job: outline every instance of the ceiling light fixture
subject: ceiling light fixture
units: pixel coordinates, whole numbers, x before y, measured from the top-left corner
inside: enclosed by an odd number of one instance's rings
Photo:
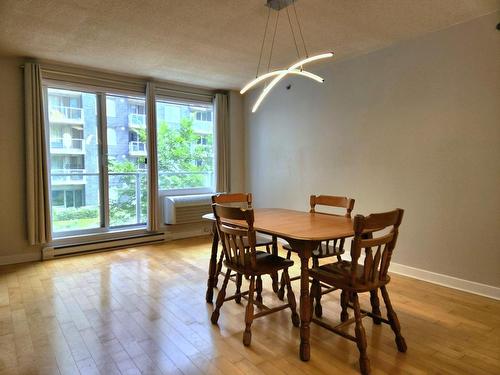
[[[243,94],[261,82],[271,77],[275,77],[263,90],[252,108],[252,112],[256,112],[262,102],[274,86],[282,79],[289,74],[302,76],[313,80],[320,83],[324,82],[324,79],[310,72],[303,70],[303,65],[322,59],[333,57],[333,52],[324,53],[312,56],[309,56],[304,39],[299,19],[295,5],[296,0],[267,0],[266,5],[269,9],[261,47],[258,65],[257,67],[256,78],[247,84],[241,89],[240,93]],[[270,68],[276,34],[281,9],[286,9],[288,21],[298,57],[300,60],[286,69],[271,71]],[[264,48],[267,38],[267,34],[272,8],[277,12],[272,38],[267,69],[268,72],[259,76],[259,72]],[[302,42],[302,46],[306,57],[301,59],[301,56],[294,29],[288,8],[289,5],[292,5],[299,34]]]

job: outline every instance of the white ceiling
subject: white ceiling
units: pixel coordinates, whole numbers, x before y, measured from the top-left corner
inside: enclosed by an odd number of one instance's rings
[[[0,54],[33,57],[180,82],[216,88],[239,88],[254,76],[267,13],[263,0],[15,0],[0,0]],[[461,23],[500,9],[500,0],[298,0],[296,4],[309,52],[334,51],[338,60],[385,47],[393,43]],[[297,59],[285,13],[281,13],[272,67],[288,66]]]

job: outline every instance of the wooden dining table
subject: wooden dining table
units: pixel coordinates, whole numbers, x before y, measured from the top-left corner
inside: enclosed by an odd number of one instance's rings
[[[286,240],[290,245],[293,252],[297,253],[300,259],[300,318],[301,322],[300,329],[300,358],[304,361],[310,360],[310,330],[311,310],[309,290],[309,263],[313,250],[317,248],[320,241],[338,239],[354,235],[352,218],[321,213],[313,213],[277,208],[255,208],[254,213],[254,229],[259,232]],[[202,218],[214,221],[213,239],[211,253],[207,286],[206,301],[212,304],[213,293],[216,277],[218,245],[219,241],[218,235],[215,229],[215,220],[213,214],[206,214]]]

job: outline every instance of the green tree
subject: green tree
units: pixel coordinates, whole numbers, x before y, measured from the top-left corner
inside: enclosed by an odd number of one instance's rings
[[[173,127],[164,122],[160,123],[158,127],[157,141],[159,180],[159,184],[162,189],[193,188],[206,186],[206,179],[213,170],[213,139],[212,135],[207,135],[201,136],[196,134],[193,129],[193,121],[188,118],[183,118],[179,127]]]
[[[157,138],[159,184],[161,189],[193,188],[206,186],[206,178],[213,170],[213,138],[211,134],[200,136],[193,131],[193,123],[191,119],[183,118],[179,127],[171,127],[165,122],[159,123]],[[113,194],[110,194],[110,218],[112,226],[136,222],[136,181],[139,177],[141,215],[144,221],[147,214],[147,177],[145,172],[139,169],[139,165],[146,163],[143,157],[135,163],[129,160],[123,161],[110,160],[108,167]],[[137,134],[142,142],[146,142],[146,130],[140,129]]]
[[[108,165],[110,185],[112,192],[110,195],[110,219],[111,225],[120,225],[137,222],[136,211],[137,193],[140,194],[140,203],[141,221],[145,221],[147,214],[147,180],[146,173],[138,170],[137,165],[133,162],[128,160],[119,162],[115,160],[110,160]],[[136,191],[137,178],[138,180],[139,192]],[[138,160],[138,164],[144,161]]]

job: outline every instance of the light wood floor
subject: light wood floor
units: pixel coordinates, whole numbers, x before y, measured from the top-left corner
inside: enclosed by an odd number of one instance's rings
[[[261,374],[358,374],[358,356],[355,344],[312,324],[311,362],[301,362],[298,357],[299,330],[293,327],[287,310],[256,320],[253,325],[253,340],[250,348],[245,348],[241,342],[244,325],[244,307],[231,301],[223,306],[218,326],[213,326],[209,320],[213,305],[205,304],[206,272],[209,256],[209,237],[36,263],[0,267],[0,374]],[[400,276],[394,276],[389,288],[394,306],[399,315],[409,352],[402,354],[397,352],[391,329],[387,325],[374,326],[368,318],[363,320],[368,337],[368,350],[374,374],[500,374],[500,302]],[[332,293],[323,298],[324,315],[338,320],[338,294]],[[266,279],[264,302],[276,302]],[[298,299],[298,283],[294,281],[294,288]],[[295,266],[292,275],[299,274]]]

